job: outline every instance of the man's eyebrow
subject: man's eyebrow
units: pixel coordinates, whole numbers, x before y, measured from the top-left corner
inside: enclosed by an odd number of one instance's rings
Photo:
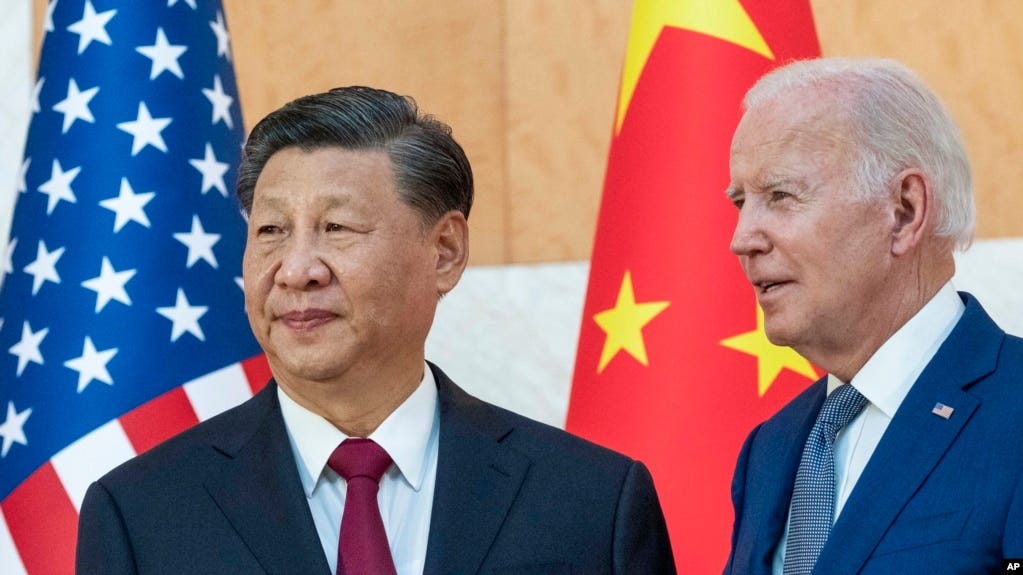
[[[350,194],[344,193],[325,193],[317,197],[321,210],[325,210],[345,205],[351,202],[353,198]],[[288,203],[285,198],[281,196],[272,195],[270,196],[260,196],[259,201],[263,206],[272,209],[283,210],[287,207]]]
[[[805,188],[803,181],[798,178],[782,175],[775,175],[766,177],[753,183],[749,186],[737,184],[730,184],[725,190],[725,194],[730,200],[734,201],[745,196],[747,192],[747,188],[752,188],[754,192],[774,190],[779,188],[797,191]]]
[[[791,192],[803,190],[807,187],[805,180],[799,178],[786,176],[779,176],[767,178],[759,184],[758,188],[764,190],[773,190],[780,189]]]

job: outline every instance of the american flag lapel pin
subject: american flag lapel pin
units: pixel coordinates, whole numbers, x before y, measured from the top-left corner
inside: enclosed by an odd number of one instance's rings
[[[952,414],[955,409],[942,403],[939,402],[935,404],[932,410],[932,413],[944,419],[948,420]]]

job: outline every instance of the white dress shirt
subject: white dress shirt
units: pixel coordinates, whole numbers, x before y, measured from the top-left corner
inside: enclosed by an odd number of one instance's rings
[[[424,568],[436,478],[439,441],[439,416],[437,386],[430,368],[424,364],[424,376],[418,387],[369,437],[385,449],[394,462],[381,479],[378,494],[378,502],[389,545],[398,575],[422,575]],[[336,572],[340,527],[347,487],[346,482],[327,466],[327,460],[336,447],[348,437],[325,419],[299,405],[279,387],[278,394],[296,465],[331,573]]]
[[[836,520],[896,412],[914,383],[961,318],[965,307],[951,283],[946,283],[928,303],[881,346],[868,360],[850,382],[868,401],[864,410],[838,433],[834,446],[836,484],[835,515]],[[792,507],[783,535],[775,551],[772,571],[776,575],[782,575]],[[829,373],[827,387],[828,395],[845,383]]]

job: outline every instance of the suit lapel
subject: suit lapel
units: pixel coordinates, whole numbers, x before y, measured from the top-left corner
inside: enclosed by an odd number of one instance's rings
[[[440,440],[436,484],[424,574],[429,575],[478,572],[519,490],[530,464],[526,457],[501,445],[501,440],[513,431],[511,427],[495,418],[493,409],[462,391],[436,367],[431,365],[438,385],[440,408]]]
[[[972,298],[967,300],[967,309],[959,323],[913,386],[895,415],[851,494],[822,551],[818,564],[828,566],[828,573],[841,574],[858,572],[906,504],[927,478],[981,403],[964,388],[992,372],[1004,334]],[[931,412],[938,402],[954,408],[952,416],[946,419]]]
[[[277,387],[272,381],[231,419],[214,440],[213,447],[224,457],[217,469],[211,469],[205,485],[212,498],[267,573],[330,573],[298,476],[276,394]]]
[[[763,425],[758,432],[748,465],[751,475],[758,482],[750,484],[744,496],[745,501],[757,503],[747,504],[744,511],[750,514],[750,525],[742,528],[749,544],[742,547],[743,555],[737,557],[736,565],[748,565],[740,573],[770,574],[775,549],[782,536],[787,520],[796,472],[810,430],[823,403],[826,387],[826,378],[820,380],[787,406],[784,410]]]

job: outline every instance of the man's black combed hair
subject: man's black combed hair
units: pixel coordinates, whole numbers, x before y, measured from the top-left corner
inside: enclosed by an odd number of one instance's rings
[[[237,195],[246,213],[251,211],[255,186],[260,174],[271,156],[282,149],[296,147],[307,151],[327,147],[339,147],[351,150],[384,150],[391,159],[396,186],[403,201],[420,211],[425,222],[431,223],[450,210],[458,210],[468,217],[473,201],[473,179],[471,167],[462,148],[454,139],[449,126],[431,116],[421,114],[413,98],[374,88],[355,86],[332,89],[327,92],[298,98],[268,115],[253,128],[246,143],[238,176]]]

